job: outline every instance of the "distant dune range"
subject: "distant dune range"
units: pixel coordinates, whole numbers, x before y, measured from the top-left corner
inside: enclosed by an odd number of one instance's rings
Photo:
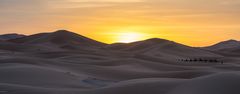
[[[222,42],[212,46],[199,48],[188,46],[167,40],[155,38],[131,43],[125,43],[105,44],[83,36],[64,30],[60,30],[52,33],[41,33],[28,36],[16,34],[6,38],[6,35],[0,37],[0,94],[240,94],[240,52],[240,42],[235,40],[230,40]]]

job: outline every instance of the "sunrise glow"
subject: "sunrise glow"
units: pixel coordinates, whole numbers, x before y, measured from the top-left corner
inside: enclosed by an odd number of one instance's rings
[[[116,42],[128,43],[141,40],[144,36],[143,34],[137,32],[129,31],[124,31],[126,32],[119,33],[117,37],[117,41]]]
[[[239,8],[240,4],[238,0],[232,0],[228,1],[224,0],[155,0],[24,0],[20,2],[19,0],[0,0],[1,9],[0,10],[1,17],[0,15],[1,23],[0,21],[1,34],[9,33],[10,32],[26,34],[33,34],[41,32],[51,32],[60,29],[65,29],[105,43],[128,42],[136,41],[148,38],[162,38],[174,41],[191,46],[208,46],[224,40],[233,39],[240,40],[240,29]],[[134,29],[128,29],[128,27],[134,27]]]

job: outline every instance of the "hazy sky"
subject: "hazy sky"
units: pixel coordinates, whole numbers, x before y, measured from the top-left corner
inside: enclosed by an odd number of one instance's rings
[[[193,46],[203,46],[212,44],[223,40],[232,39],[240,40],[240,0],[0,0],[0,33],[16,33],[31,34],[39,32],[48,32],[60,29],[67,29],[100,41],[108,43],[122,41],[118,38],[126,38],[128,33],[133,35],[135,34],[140,40],[155,37],[167,39]]]

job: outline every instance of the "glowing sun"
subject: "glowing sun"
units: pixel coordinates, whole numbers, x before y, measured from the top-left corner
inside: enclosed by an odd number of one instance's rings
[[[136,32],[128,31],[124,31],[126,32],[122,32],[118,34],[118,36],[117,41],[123,43],[128,43],[137,41],[141,40],[144,36],[144,34]]]

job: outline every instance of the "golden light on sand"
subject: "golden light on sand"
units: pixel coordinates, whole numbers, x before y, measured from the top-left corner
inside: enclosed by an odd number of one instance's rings
[[[117,42],[126,43],[135,42],[133,41],[138,41],[144,38],[144,34],[134,31],[122,31],[124,32],[120,32],[117,37],[117,41],[116,39]]]

